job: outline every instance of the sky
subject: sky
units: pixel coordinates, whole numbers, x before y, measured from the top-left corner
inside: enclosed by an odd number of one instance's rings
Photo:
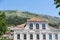
[[[27,11],[32,13],[41,14],[49,15],[59,17],[58,13],[60,10],[60,8],[55,8],[54,1],[55,0],[0,0],[0,10],[16,10],[23,11]]]

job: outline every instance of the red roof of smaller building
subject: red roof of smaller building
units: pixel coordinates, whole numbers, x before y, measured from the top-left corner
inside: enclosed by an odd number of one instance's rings
[[[26,24],[26,23],[19,25],[16,27],[20,28],[24,28]]]

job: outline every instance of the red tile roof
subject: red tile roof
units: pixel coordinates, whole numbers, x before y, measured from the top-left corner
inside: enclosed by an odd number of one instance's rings
[[[38,21],[42,22],[46,21],[44,22],[48,21],[48,20],[41,18],[36,17],[32,18],[26,21],[32,21],[33,22]]]
[[[33,21],[33,22],[37,21],[46,22],[47,20],[41,18],[35,17],[33,18],[32,18],[26,21]],[[16,26],[19,28],[24,28],[26,25],[26,23],[19,25]]]
[[[19,28],[24,28],[26,24],[25,23],[23,24],[16,26]]]

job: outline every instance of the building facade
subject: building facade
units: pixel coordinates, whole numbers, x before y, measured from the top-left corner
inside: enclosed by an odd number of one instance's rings
[[[17,25],[17,26],[13,28],[14,32],[14,40],[59,40],[60,38],[60,29],[56,29],[49,26],[48,24],[48,20],[46,20],[41,18],[33,17],[35,18],[28,19],[26,23],[19,25]]]

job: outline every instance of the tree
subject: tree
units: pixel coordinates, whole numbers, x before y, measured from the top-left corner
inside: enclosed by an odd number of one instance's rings
[[[57,9],[58,8],[60,7],[60,0],[54,0],[54,5],[55,3]],[[59,14],[60,16],[60,12],[59,10]]]
[[[5,13],[4,12],[0,12],[0,35],[3,35],[7,30],[7,25],[6,27],[7,22],[5,18]]]
[[[60,7],[60,0],[54,0],[54,4],[56,5],[56,8]]]

